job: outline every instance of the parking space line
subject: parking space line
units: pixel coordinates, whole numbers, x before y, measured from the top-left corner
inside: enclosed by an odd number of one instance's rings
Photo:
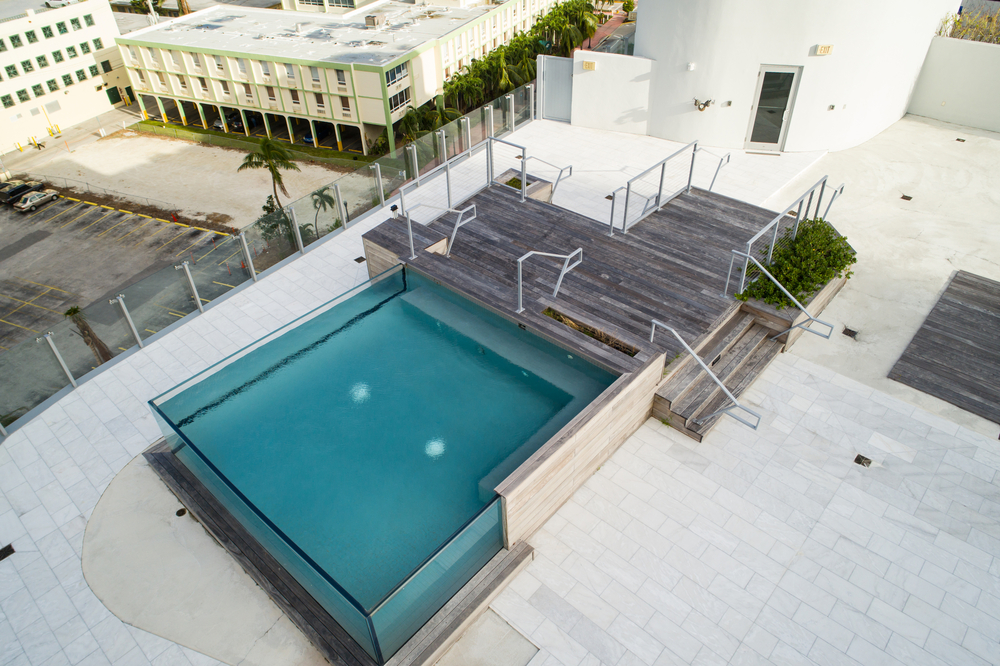
[[[33,329],[10,322],[4,319],[0,319],[0,322],[35,333],[39,333],[38,330]]]
[[[231,258],[237,254],[241,254],[241,249],[238,249],[218,263],[217,265],[222,265],[228,262]]]
[[[160,246],[160,249],[164,248],[167,245],[171,243],[175,240],[187,232],[181,231],[175,236],[168,241],[167,241]]]
[[[69,211],[74,209],[81,205],[81,202],[78,202],[74,204],[62,211],[58,213],[51,218],[45,221],[47,222],[52,222],[58,217]]]
[[[88,209],[71,220],[65,224],[59,227],[61,229],[72,224],[77,220],[89,213],[94,209]]]
[[[117,240],[122,241],[130,235],[150,224],[154,220],[150,220],[129,232],[129,233]]]
[[[141,239],[131,246],[134,247],[146,240],[150,239],[156,235],[169,228],[165,226],[159,229],[155,232],[149,236],[145,238],[139,238]],[[151,223],[154,220],[150,219],[150,220]]]
[[[49,290],[46,290],[30,301],[25,301],[6,294],[0,293],[0,297],[18,302],[23,305],[11,312],[15,312],[25,305],[30,305],[30,306],[48,311],[61,316],[63,313],[33,303],[32,301],[46,294]]]
[[[97,220],[86,227],[80,230],[82,231],[88,229],[96,224],[100,222],[112,214],[114,212],[112,209],[112,212],[106,214]]]
[[[131,218],[127,217],[122,220],[122,221],[98,235],[98,237],[100,237],[106,234],[112,230],[120,226],[126,222]]]
[[[27,216],[29,218],[33,217],[43,212],[47,211],[48,208],[53,206],[59,199],[56,199],[51,201],[48,205],[32,213]]]
[[[222,286],[230,288],[235,288],[235,286],[224,283],[219,282],[217,281],[213,281],[213,283]]]
[[[59,291],[69,295],[73,295],[73,293],[53,286],[41,283],[34,282],[23,278],[17,278],[18,279],[31,284],[44,287],[49,290]]]

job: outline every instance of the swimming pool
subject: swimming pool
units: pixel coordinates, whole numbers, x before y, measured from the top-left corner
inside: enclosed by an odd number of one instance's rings
[[[614,381],[613,375],[408,269],[395,268],[345,297],[321,307],[150,402],[176,455],[377,661],[385,661],[504,545],[501,509],[493,488]]]

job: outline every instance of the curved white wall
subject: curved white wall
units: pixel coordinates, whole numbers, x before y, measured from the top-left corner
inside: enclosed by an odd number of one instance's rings
[[[639,5],[635,55],[656,61],[650,86],[648,134],[685,143],[697,139],[711,145],[742,149],[747,135],[760,65],[799,66],[803,68],[784,146],[785,151],[836,150],[851,147],[871,138],[903,116],[935,30],[948,12],[958,10],[958,0],[671,0],[647,0]],[[693,105],[694,98],[715,100],[715,104],[701,113]],[[818,44],[833,44],[832,55],[813,55]],[[693,72],[686,69],[690,62],[696,63]]]

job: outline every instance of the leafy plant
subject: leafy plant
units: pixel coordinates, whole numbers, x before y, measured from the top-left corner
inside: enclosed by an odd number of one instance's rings
[[[946,16],[937,32],[939,36],[996,44],[1000,44],[1000,16],[987,10],[964,12],[960,15],[950,14]]]
[[[283,182],[282,170],[300,171],[299,166],[293,162],[292,158],[284,144],[272,139],[263,138],[257,148],[246,154],[244,159],[237,171],[264,169],[268,171],[272,181],[274,202],[279,209],[281,205],[278,195],[278,189],[288,197],[288,191]]]
[[[520,178],[516,177],[507,180],[505,184],[517,190],[521,190],[522,186],[522,182]]]
[[[802,221],[799,225],[797,237],[792,238],[793,229],[787,229],[774,250],[771,263],[764,267],[797,299],[803,303],[833,279],[845,276],[849,279],[853,273],[849,267],[857,262],[856,255],[844,236],[839,235],[827,222],[820,218]],[[779,309],[793,304],[772,281],[762,275],[747,286],[743,292],[735,295],[739,300],[758,299]]]
[[[622,4],[622,8],[624,12],[628,13],[634,11],[636,6],[634,0],[625,0]]]

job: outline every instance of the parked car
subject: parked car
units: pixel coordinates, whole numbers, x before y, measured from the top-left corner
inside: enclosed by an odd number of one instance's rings
[[[11,191],[15,188],[24,184],[24,181],[18,180],[11,180],[1,183],[0,184],[0,201],[5,200]]]
[[[71,0],[46,0],[45,6],[49,8],[58,8],[67,6],[72,4]]]
[[[225,123],[228,127],[230,131],[243,131],[243,125],[239,112],[232,112],[226,116]],[[220,131],[225,131],[225,126],[221,117],[213,123],[213,128]]]
[[[22,196],[20,200],[13,207],[22,212],[35,210],[40,206],[47,202],[56,200],[59,196],[57,191],[49,189],[30,193]]]
[[[42,182],[32,181],[28,181],[6,191],[2,194],[4,203],[12,204],[20,200],[23,195],[42,189],[43,187]]]

